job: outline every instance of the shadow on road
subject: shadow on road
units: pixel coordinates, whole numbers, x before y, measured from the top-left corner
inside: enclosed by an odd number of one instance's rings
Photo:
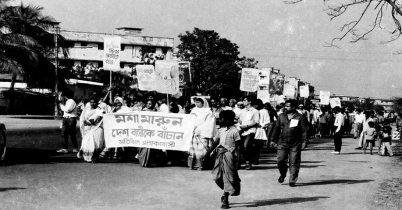
[[[261,200],[257,200],[252,202],[240,203],[235,203],[231,204],[232,209],[233,208],[242,207],[257,207],[264,206],[275,205],[279,204],[280,205],[298,203],[307,202],[316,201],[320,199],[327,198],[331,198],[329,197],[320,196],[317,196],[313,197],[298,197],[279,199],[273,199]]]
[[[354,180],[346,179],[342,179],[340,180],[323,180],[315,181],[307,183],[298,183],[297,186],[310,186],[321,185],[338,184],[356,184],[370,182],[375,180]]]
[[[13,190],[23,190],[27,188],[10,187],[8,188],[0,188],[0,192],[3,192]]]
[[[55,162],[64,163],[83,162],[77,158],[76,153],[72,153],[62,154],[57,153],[53,150],[48,150],[28,149],[12,148],[8,148],[5,160],[5,164],[6,166],[22,164],[51,164]]]

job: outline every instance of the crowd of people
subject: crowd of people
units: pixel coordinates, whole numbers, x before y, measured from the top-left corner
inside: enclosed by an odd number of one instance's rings
[[[252,96],[248,96],[238,99],[195,97],[192,101],[188,100],[162,97],[158,98],[152,95],[142,98],[137,97],[133,94],[126,97],[114,96],[108,93],[105,97],[99,98],[95,92],[93,96],[86,104],[83,100],[77,105],[73,99],[73,93],[66,91],[59,108],[64,112],[62,124],[62,148],[56,152],[68,153],[68,137],[70,136],[73,146],[73,152],[77,152],[77,156],[88,162],[97,162],[102,159],[115,159],[128,161],[135,157],[142,167],[147,167],[158,164],[187,166],[193,170],[212,170],[217,184],[223,189],[224,193],[221,198],[223,208],[229,208],[228,195],[240,195],[240,179],[237,172],[238,169],[252,170],[254,165],[259,165],[261,149],[273,147],[277,149],[279,176],[278,182],[283,183],[289,168],[289,186],[294,187],[298,178],[301,160],[301,151],[309,145],[309,141],[315,137],[328,138],[334,137],[334,149],[333,154],[340,154],[342,147],[342,138],[345,134],[352,135],[357,141],[358,149],[363,149],[365,154],[368,147],[371,155],[376,142],[378,143],[378,154],[383,155],[394,155],[390,146],[392,133],[391,123],[396,123],[397,131],[402,131],[402,114],[386,113],[380,111],[355,109],[352,113],[346,108],[304,104],[296,100],[289,100],[274,107]],[[192,114],[196,116],[195,127],[188,151],[184,152],[145,148],[105,148],[105,142],[102,118],[104,114],[111,113],[128,112],[130,111],[144,111]],[[75,130],[78,121],[82,139],[81,147],[78,148]]]

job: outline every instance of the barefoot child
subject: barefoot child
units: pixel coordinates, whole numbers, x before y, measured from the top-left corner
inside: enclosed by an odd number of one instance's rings
[[[371,147],[370,148],[370,153],[372,156],[372,151],[374,144],[375,139],[377,134],[376,129],[374,127],[375,123],[371,121],[369,123],[368,121],[369,128],[367,128],[365,132],[366,142],[363,149],[364,149],[364,153],[365,155],[367,146]]]
[[[207,152],[205,156],[209,156],[213,150],[217,152],[215,164],[212,172],[214,180],[219,187],[224,190],[224,194],[221,197],[222,209],[228,209],[229,205],[228,196],[238,196],[240,193],[240,179],[238,173],[238,147],[241,139],[239,133],[234,124],[235,115],[233,111],[229,110],[223,110],[219,115],[222,121],[221,127],[218,132],[214,140],[214,144],[212,146]]]

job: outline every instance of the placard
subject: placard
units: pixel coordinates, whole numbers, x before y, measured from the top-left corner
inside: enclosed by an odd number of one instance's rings
[[[158,60],[155,62],[156,90],[156,91],[160,93],[171,94],[177,94],[179,91],[179,75],[178,62],[176,61],[166,61]]]
[[[283,95],[289,98],[294,99],[296,96],[296,89],[298,86],[298,80],[297,82],[296,78],[286,78],[284,84],[284,86]]]
[[[340,98],[330,98],[330,102],[331,108],[333,108],[337,106],[341,107],[341,102]]]
[[[328,105],[330,101],[330,92],[328,91],[320,91],[320,104],[324,105]]]
[[[195,123],[195,115],[156,112],[138,111],[137,112],[117,113],[104,115],[104,132],[106,144],[106,147],[140,147],[173,150],[184,151],[188,151],[193,134]]]
[[[137,75],[138,87],[141,90],[148,91],[152,91],[156,90],[156,81],[154,67],[153,65],[137,65],[136,68]]]
[[[190,82],[191,80],[190,62],[178,62],[179,70],[179,85],[182,86],[183,86]]]
[[[272,71],[270,75],[269,91],[272,98],[273,95],[283,95],[283,91],[284,85],[285,75],[277,73],[274,71]]]
[[[309,88],[310,90],[309,85],[303,85],[305,86],[300,86],[300,97],[308,98],[310,95],[309,90]]]
[[[249,92],[253,92],[257,91],[259,78],[258,77],[258,73],[259,73],[258,69],[247,68],[243,68],[242,70],[240,86],[240,90],[242,91]]]
[[[111,70],[113,71],[120,70],[120,59],[121,41],[121,37],[104,37],[104,49],[103,64],[103,68],[106,70]]]

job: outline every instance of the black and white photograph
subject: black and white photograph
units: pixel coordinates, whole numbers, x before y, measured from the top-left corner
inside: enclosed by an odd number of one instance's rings
[[[159,210],[220,209],[371,210],[402,210],[402,0],[105,0],[0,0],[0,210]]]

